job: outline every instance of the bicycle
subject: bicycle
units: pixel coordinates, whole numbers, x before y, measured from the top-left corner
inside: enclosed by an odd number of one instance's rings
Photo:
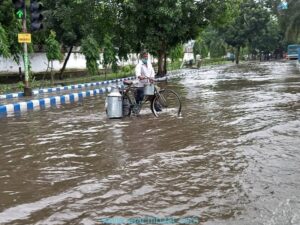
[[[135,96],[137,87],[134,87],[133,82],[128,80],[123,82],[126,87],[121,91],[123,103],[123,116],[130,116],[132,113],[138,116],[139,115],[143,105],[148,102],[150,102],[150,108],[155,117],[159,117],[163,115],[168,115],[172,116],[173,115],[180,116],[181,114],[182,104],[179,96],[174,90],[168,89],[160,89],[158,86],[154,85],[154,96],[144,96],[143,100],[139,105],[136,101]]]

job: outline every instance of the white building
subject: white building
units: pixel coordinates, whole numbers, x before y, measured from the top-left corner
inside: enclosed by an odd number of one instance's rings
[[[35,73],[41,72],[45,72],[47,70],[48,66],[48,61],[45,53],[34,53],[29,55],[29,57],[31,65],[31,71]],[[6,58],[0,57],[0,73],[4,74],[7,73],[19,73],[19,68],[20,66],[23,72],[24,70],[24,66],[23,59],[24,58],[20,57],[20,65],[13,61],[12,57],[7,59]],[[84,55],[80,53],[76,52],[75,53],[71,53],[71,54],[66,66],[66,69],[83,70],[87,69],[86,68],[86,60]],[[134,54],[130,54],[128,58],[129,58],[128,61],[120,61],[119,64],[122,65],[126,65],[131,64],[135,65],[137,63],[138,57]],[[60,61],[54,61],[53,64],[53,70],[58,71],[62,68],[64,61],[63,59],[60,63]],[[99,69],[103,69],[103,64],[99,63]],[[101,53],[100,56],[100,62],[103,58],[102,54]],[[65,59],[67,55],[67,52],[64,57]]]

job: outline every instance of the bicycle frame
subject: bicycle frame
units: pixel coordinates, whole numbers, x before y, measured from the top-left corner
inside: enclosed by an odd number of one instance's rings
[[[175,109],[178,116],[182,115],[181,114],[181,101],[179,95],[174,91],[170,89],[161,89],[156,84],[154,87],[154,95],[144,96],[144,99],[138,104],[136,101],[136,94],[135,90],[138,87],[134,87],[132,83],[127,83],[128,86],[124,88],[121,92],[123,100],[123,106],[129,106],[129,108],[125,107],[123,109],[123,116],[130,116],[132,111],[135,115],[139,115],[141,110],[143,106],[146,102],[150,102],[150,108],[155,117],[160,117],[158,116],[163,114],[160,113],[168,113],[163,115],[168,115],[169,110]]]
[[[137,88],[138,87],[133,87],[131,83],[121,94],[122,94],[124,98],[125,96],[129,99],[130,103],[130,106],[132,111],[135,115],[139,115],[140,111],[145,103],[150,101],[150,105],[156,95],[159,95],[159,88],[155,85],[154,91],[154,95],[152,96],[144,96],[144,98],[140,104],[137,103],[135,97],[136,93],[135,92]]]

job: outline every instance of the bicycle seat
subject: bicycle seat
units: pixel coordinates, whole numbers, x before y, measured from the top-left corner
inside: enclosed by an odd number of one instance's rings
[[[129,80],[125,80],[122,82],[126,85],[130,85],[133,84],[133,81]]]

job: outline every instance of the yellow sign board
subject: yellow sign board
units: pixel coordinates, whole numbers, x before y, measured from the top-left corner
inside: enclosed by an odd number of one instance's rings
[[[18,36],[18,42],[21,43],[31,43],[31,34],[29,33],[19,33]]]

